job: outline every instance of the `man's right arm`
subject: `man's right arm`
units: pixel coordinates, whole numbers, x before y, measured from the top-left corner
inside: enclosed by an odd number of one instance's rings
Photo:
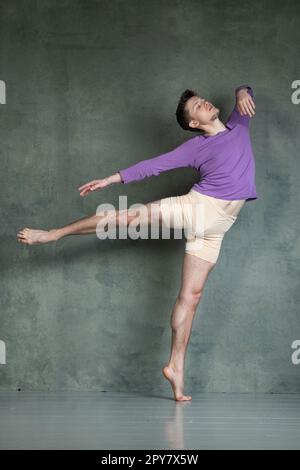
[[[160,155],[156,157],[144,160],[124,169],[118,171],[112,175],[99,180],[94,180],[89,182],[78,188],[81,196],[85,196],[91,192],[100,189],[102,189],[113,183],[121,183],[126,184],[135,181],[139,181],[147,177],[154,175],[158,175],[163,172],[172,169],[184,167],[195,167],[195,163],[196,157],[199,152],[198,140],[199,135],[188,140],[174,149],[166,153]]]
[[[194,167],[196,154],[198,148],[197,144],[199,135],[195,137],[191,138],[174,149],[166,153],[160,155],[156,157],[144,160],[124,169],[119,170],[118,172],[121,178],[121,182],[124,184],[130,183],[134,181],[139,181],[151,176],[160,174],[161,173],[172,169],[186,167]]]

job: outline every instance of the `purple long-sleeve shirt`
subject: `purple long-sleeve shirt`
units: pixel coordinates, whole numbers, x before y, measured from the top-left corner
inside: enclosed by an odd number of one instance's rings
[[[141,161],[125,169],[119,170],[123,184],[131,183],[175,168],[190,167],[197,169],[201,177],[200,181],[194,184],[192,188],[201,193],[221,199],[229,200],[244,199],[248,201],[257,199],[258,195],[256,191],[255,180],[255,162],[250,138],[249,125],[250,117],[246,115],[241,116],[235,104],[235,106],[226,123],[226,129],[213,136],[198,135],[189,139],[174,149],[159,156]],[[252,88],[246,84],[235,88],[235,94],[242,88],[247,88],[248,92],[254,100]]]

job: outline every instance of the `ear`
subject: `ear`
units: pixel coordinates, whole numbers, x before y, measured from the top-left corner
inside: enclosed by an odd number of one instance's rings
[[[192,128],[196,128],[197,126],[197,121],[193,120],[189,122],[189,126]]]

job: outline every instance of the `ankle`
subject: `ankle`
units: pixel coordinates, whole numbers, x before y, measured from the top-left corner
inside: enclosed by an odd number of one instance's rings
[[[183,372],[184,368],[184,366],[183,362],[178,362],[178,361],[176,362],[170,361],[168,365],[168,367],[172,368],[175,372]]]
[[[58,239],[62,238],[63,234],[61,233],[60,229],[51,229],[53,230],[49,230],[49,232],[51,235],[52,240],[55,241],[60,240]]]

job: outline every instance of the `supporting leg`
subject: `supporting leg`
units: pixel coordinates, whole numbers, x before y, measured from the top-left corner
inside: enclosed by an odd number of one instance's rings
[[[168,365],[163,368],[163,374],[171,383],[173,389],[175,401],[186,401],[191,399],[191,396],[184,395],[184,365],[186,352],[190,337],[194,317],[203,292],[204,286],[210,272],[213,268],[215,264],[202,259],[191,254],[185,253],[183,263],[181,288],[173,309],[170,323],[172,331],[172,343],[170,359]]]

